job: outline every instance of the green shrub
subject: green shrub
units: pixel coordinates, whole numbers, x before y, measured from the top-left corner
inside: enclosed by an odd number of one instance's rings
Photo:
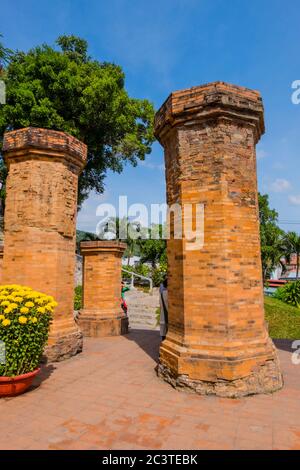
[[[152,276],[153,284],[156,288],[157,287],[162,283],[166,276],[167,272],[167,264],[165,263],[160,263],[160,265],[152,271]]]
[[[77,311],[81,309],[82,307],[82,287],[83,286],[79,285],[75,288],[74,293],[75,291],[74,300],[74,310]]]
[[[160,318],[161,312],[160,307],[158,307],[155,312],[156,320],[157,324],[156,322],[156,326],[159,326],[160,324]]]
[[[9,285],[5,286],[0,286],[0,339],[2,347],[2,351],[5,355],[0,362],[0,376],[4,376],[13,377],[34,371],[39,366],[44,347],[48,339],[48,333],[52,317],[52,313],[57,304],[52,297],[35,291],[27,287],[16,285]]]
[[[289,282],[285,285],[277,290],[274,295],[275,298],[280,300],[290,305],[300,308],[300,279],[299,281],[293,282]]]

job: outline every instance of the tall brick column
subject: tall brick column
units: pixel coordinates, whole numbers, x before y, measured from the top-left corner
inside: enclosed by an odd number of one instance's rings
[[[126,244],[116,241],[89,241],[85,242],[81,242],[80,249],[83,256],[83,307],[78,320],[79,325],[84,335],[93,337],[110,336],[124,334],[128,333],[128,319],[124,314],[121,308],[121,264],[122,256],[126,248]]]
[[[7,192],[5,216],[5,247],[3,265],[3,282],[23,284],[54,296],[58,303],[46,353],[49,360],[57,361],[69,357],[82,350],[82,334],[75,323],[73,315],[76,223],[78,176],[84,167],[87,155],[86,145],[74,138],[62,132],[35,128],[26,128],[5,134],[3,148],[4,157],[9,169],[7,184]]]
[[[167,204],[182,203],[184,213],[184,204],[204,204],[204,247],[193,246],[184,239],[171,239],[168,244],[169,279],[168,283],[169,307],[169,329],[166,340],[161,344],[158,374],[174,386],[190,389],[201,394],[214,394],[231,397],[274,391],[282,387],[282,378],[276,352],[265,325],[260,249],[255,146],[264,130],[263,107],[259,92],[219,82],[172,93],[156,115],[155,132],[165,151],[167,194]]]

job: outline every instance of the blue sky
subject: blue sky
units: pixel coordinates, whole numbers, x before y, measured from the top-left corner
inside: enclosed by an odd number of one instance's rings
[[[157,109],[172,91],[217,80],[221,80],[259,90],[262,94],[265,107],[266,132],[258,146],[258,178],[260,191],[269,193],[271,204],[279,213],[279,220],[292,222],[281,226],[285,229],[300,231],[300,165],[299,161],[300,105],[291,104],[292,82],[300,78],[300,56],[299,52],[300,34],[299,21],[300,5],[298,0],[226,0],[81,0],[1,0],[1,31],[8,47],[26,50],[43,42],[53,44],[59,34],[76,34],[88,40],[90,47],[89,52],[95,59],[115,62],[122,66],[126,75],[126,88],[131,96],[150,99]],[[94,231],[97,221],[94,210],[101,201],[116,204],[119,195],[127,195],[129,204],[139,202],[148,204],[165,202],[165,186],[162,148],[156,143],[151,154],[144,163],[135,168],[128,166],[121,175],[109,173],[106,179],[106,190],[103,196],[92,194],[79,214],[78,228]]]

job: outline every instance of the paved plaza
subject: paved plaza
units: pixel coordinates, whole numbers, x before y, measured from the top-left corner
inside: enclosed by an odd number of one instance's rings
[[[177,391],[156,377],[155,369],[160,339],[158,331],[134,330],[125,336],[84,340],[84,352],[72,359],[59,363],[44,366],[42,372],[29,392],[19,397],[0,400],[1,428],[0,449],[200,449],[300,449],[300,367],[291,363],[290,341],[277,341],[277,345],[284,375],[285,385],[283,390],[272,395],[253,396],[242,399],[225,399],[209,396],[199,396]]]

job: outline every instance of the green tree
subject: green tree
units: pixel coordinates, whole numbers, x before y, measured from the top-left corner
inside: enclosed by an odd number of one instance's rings
[[[121,219],[118,217],[110,217],[105,223],[98,227],[98,231],[97,233],[99,239],[106,239],[108,236],[108,234],[114,236],[115,239],[123,241],[128,245],[123,256],[127,257],[127,266],[129,266],[131,258],[135,255],[140,255],[140,250],[139,241],[144,235],[146,228],[141,227],[139,223],[131,222],[126,216]]]
[[[93,233],[89,232],[81,231],[82,230],[77,230],[76,233],[76,250],[79,254],[80,250],[80,243],[83,241],[94,241],[98,239],[97,235]]]
[[[4,46],[2,42],[0,40],[0,76],[3,72],[3,69],[5,65],[9,60],[12,54],[12,51]],[[3,37],[1,33],[0,36],[1,39]]]
[[[285,252],[285,256],[288,263],[289,263],[292,255],[295,254],[296,256],[296,280],[298,280],[299,276],[300,254],[300,235],[299,235],[295,232],[287,232],[283,238],[283,243]]]
[[[261,249],[263,280],[265,281],[276,267],[281,264],[281,259],[284,254],[284,249],[282,239],[284,232],[277,226],[278,214],[275,210],[270,208],[268,195],[263,195],[259,194],[259,211],[260,227]]]
[[[80,139],[88,145],[88,161],[79,181],[79,206],[92,189],[99,193],[103,192],[103,181],[108,169],[121,173],[125,162],[137,165],[138,160],[143,160],[150,151],[153,140],[153,122],[154,112],[153,105],[147,100],[131,98],[126,91],[124,85],[125,76],[121,68],[113,63],[100,62],[89,57],[87,52],[88,46],[86,41],[75,36],[60,36],[56,42],[59,48],[54,48],[46,44],[36,47],[28,52],[17,52],[11,55],[6,71],[7,104],[0,107],[0,143],[5,131],[30,126],[54,129],[64,131]],[[6,170],[2,160],[1,166],[0,183],[5,184]]]
[[[162,238],[163,230],[163,226],[157,225],[149,229],[149,238],[140,240],[139,242],[141,258],[141,263],[150,262],[154,270],[157,264],[161,261],[166,262],[166,240]]]

